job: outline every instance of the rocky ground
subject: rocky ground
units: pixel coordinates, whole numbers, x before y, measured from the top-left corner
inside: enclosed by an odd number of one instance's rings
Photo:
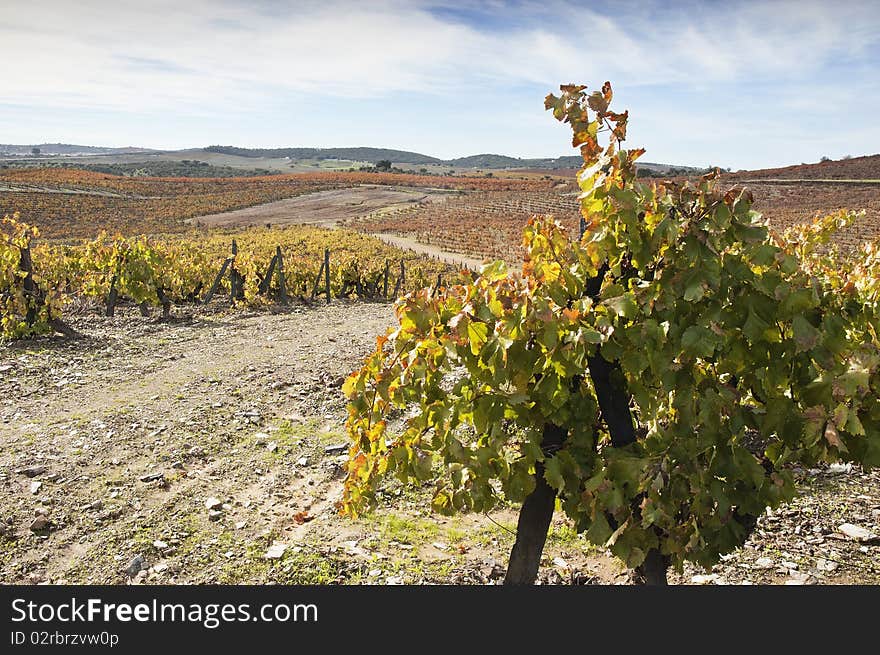
[[[339,516],[333,506],[341,494],[345,406],[340,387],[345,375],[355,369],[393,318],[389,305],[335,302],[329,306],[295,307],[279,312],[182,311],[169,321],[141,317],[132,309],[110,319],[86,312],[69,320],[84,339],[44,338],[0,346],[0,580],[7,583],[149,583],[483,584],[499,582],[513,540],[514,509],[447,519],[427,511],[427,490],[389,487],[385,509],[356,521]],[[880,584],[880,475],[840,466],[800,473],[803,495],[792,504],[762,518],[752,540],[710,572],[689,569],[671,576],[672,583]],[[542,583],[609,584],[629,583],[629,576],[611,556],[587,545],[560,514],[554,521],[540,576]]]

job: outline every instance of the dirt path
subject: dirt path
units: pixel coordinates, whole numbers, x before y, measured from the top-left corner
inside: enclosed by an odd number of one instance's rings
[[[409,250],[417,253],[422,254],[478,272],[484,261],[465,256],[460,254],[445,251],[435,246],[425,244],[409,238],[391,234],[376,233],[371,235],[389,244],[405,250]]]
[[[340,498],[345,445],[345,400],[339,389],[345,375],[356,368],[392,319],[390,305],[334,302],[330,306],[294,307],[282,313],[185,313],[166,323],[139,317],[135,309],[114,318],[82,316],[71,321],[88,338],[78,341],[48,338],[0,346],[0,579],[9,583],[350,583],[354,584],[443,583],[481,584],[499,581],[511,546],[516,516],[512,509],[447,519],[431,515],[426,508],[430,490],[388,485],[384,510],[355,521],[338,516],[333,504]],[[855,544],[833,534],[842,521],[877,527],[880,514],[877,476],[842,470],[816,474],[807,481],[813,494],[763,520],[754,540],[708,575],[690,568],[672,578],[677,582],[787,582],[802,576],[823,582],[877,582],[876,546]],[[590,547],[560,514],[556,514],[540,574],[544,583],[626,583],[628,575],[607,553]]]

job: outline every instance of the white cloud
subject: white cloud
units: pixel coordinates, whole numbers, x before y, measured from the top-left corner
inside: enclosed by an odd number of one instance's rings
[[[281,124],[280,115],[302,105],[334,117],[349,114],[351,125],[363,119],[364,99],[373,106],[371,138],[388,138],[375,101],[410,102],[412,119],[397,111],[396,121],[407,120],[409,133],[420,134],[419,104],[452,107],[459,118],[455,134],[430,135],[450,156],[482,149],[537,155],[560,150],[559,132],[540,110],[540,96],[564,82],[613,82],[624,107],[635,97],[633,135],[661,145],[657,157],[683,158],[671,133],[697,148],[701,138],[716,153],[748,140],[755,130],[807,141],[818,138],[794,118],[833,108],[849,112],[852,125],[838,127],[837,135],[867,136],[869,148],[878,149],[880,136],[860,109],[880,106],[880,91],[874,78],[880,46],[880,13],[872,2],[747,1],[718,3],[610,2],[604,6],[564,0],[482,5],[482,21],[431,10],[441,3],[413,0],[273,2],[198,0],[31,0],[3,8],[0,39],[4,55],[0,126],[18,123],[23,112],[12,107],[33,107],[42,116],[80,110],[94,116],[95,132],[103,114],[156,121],[155,134],[177,122],[175,141],[202,116],[206,126],[234,126],[241,117],[266,116]],[[304,134],[295,132],[260,137],[326,145],[333,132],[325,125]],[[338,137],[348,143],[357,132],[340,124]],[[499,133],[519,139],[515,144],[493,142]],[[240,131],[215,136],[230,142],[242,137]],[[516,88],[528,88],[528,99],[516,95]],[[446,8],[459,9],[461,3],[449,1]],[[143,126],[130,120],[131,133]],[[35,118],[30,133],[40,132]]]
[[[278,90],[357,98],[411,91],[432,94],[465,90],[481,83],[513,84],[612,79],[619,84],[700,83],[787,74],[802,75],[834,57],[859,55],[879,38],[880,14],[866,4],[728,3],[712,9],[664,9],[664,5],[630,7],[619,17],[564,3],[551,6],[537,23],[504,30],[483,30],[477,25],[443,20],[415,2],[360,3],[344,2],[298,3],[291,9],[267,3],[257,12],[248,3],[158,0],[149,2],[82,0],[76,3],[36,0],[5,11],[0,36],[6,53],[21,53],[4,74],[5,94],[17,102],[64,106],[73,105],[135,110],[169,108],[185,111],[216,110],[218,102],[257,105]]]

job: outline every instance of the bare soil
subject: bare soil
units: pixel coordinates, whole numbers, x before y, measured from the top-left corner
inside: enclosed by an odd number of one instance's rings
[[[225,227],[270,224],[274,225],[305,224],[334,227],[341,221],[380,212],[392,212],[419,204],[441,202],[449,197],[449,193],[430,189],[408,188],[390,188],[386,186],[365,186],[320,191],[278,201],[222,213],[200,216],[185,222],[214,227],[218,226]]]
[[[145,583],[498,584],[513,540],[515,508],[445,519],[427,511],[430,488],[405,488],[389,482],[382,510],[356,520],[340,516],[333,505],[340,498],[345,454],[343,378],[360,363],[393,317],[389,304],[339,303],[262,312],[184,311],[167,321],[140,317],[133,307],[110,319],[84,313],[70,321],[84,339],[43,338],[0,346],[0,579],[8,583]],[[880,532],[880,479],[855,468],[802,472],[803,497],[761,520],[752,541],[710,572],[689,569],[671,576],[674,583],[879,583],[880,571],[877,542],[859,543],[837,532],[845,521]],[[540,573],[542,584],[626,584],[631,578],[611,555],[586,543],[557,512]]]

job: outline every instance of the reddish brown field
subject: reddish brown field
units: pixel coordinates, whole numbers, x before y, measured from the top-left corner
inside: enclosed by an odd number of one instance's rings
[[[365,173],[311,173],[242,178],[133,178],[69,169],[16,169],[0,172],[0,215],[19,212],[24,221],[38,226],[46,238],[69,238],[92,237],[102,230],[127,234],[177,232],[188,230],[187,219],[248,208],[319,191],[357,187],[361,185],[502,192],[543,191],[551,189],[558,181],[535,179],[524,180]]]
[[[442,250],[480,259],[502,258],[514,266],[520,262],[524,253],[521,244],[522,228],[533,214],[552,214],[574,232],[578,224],[579,210],[576,195],[546,192],[534,192],[469,194],[440,205],[426,207],[418,206],[396,214],[377,216],[348,223],[352,228],[375,234],[387,234],[409,238]],[[841,209],[866,210],[866,215],[838,234],[836,240],[846,250],[857,248],[860,243],[880,238],[880,185],[857,185],[838,183],[798,183],[786,184],[753,182],[746,185],[755,195],[755,209],[767,217],[775,229],[780,230]]]
[[[804,164],[778,168],[772,168],[738,172],[724,177],[731,179],[827,179],[868,180],[880,180],[880,154],[867,156],[855,157],[849,159],[833,160],[811,164]]]

